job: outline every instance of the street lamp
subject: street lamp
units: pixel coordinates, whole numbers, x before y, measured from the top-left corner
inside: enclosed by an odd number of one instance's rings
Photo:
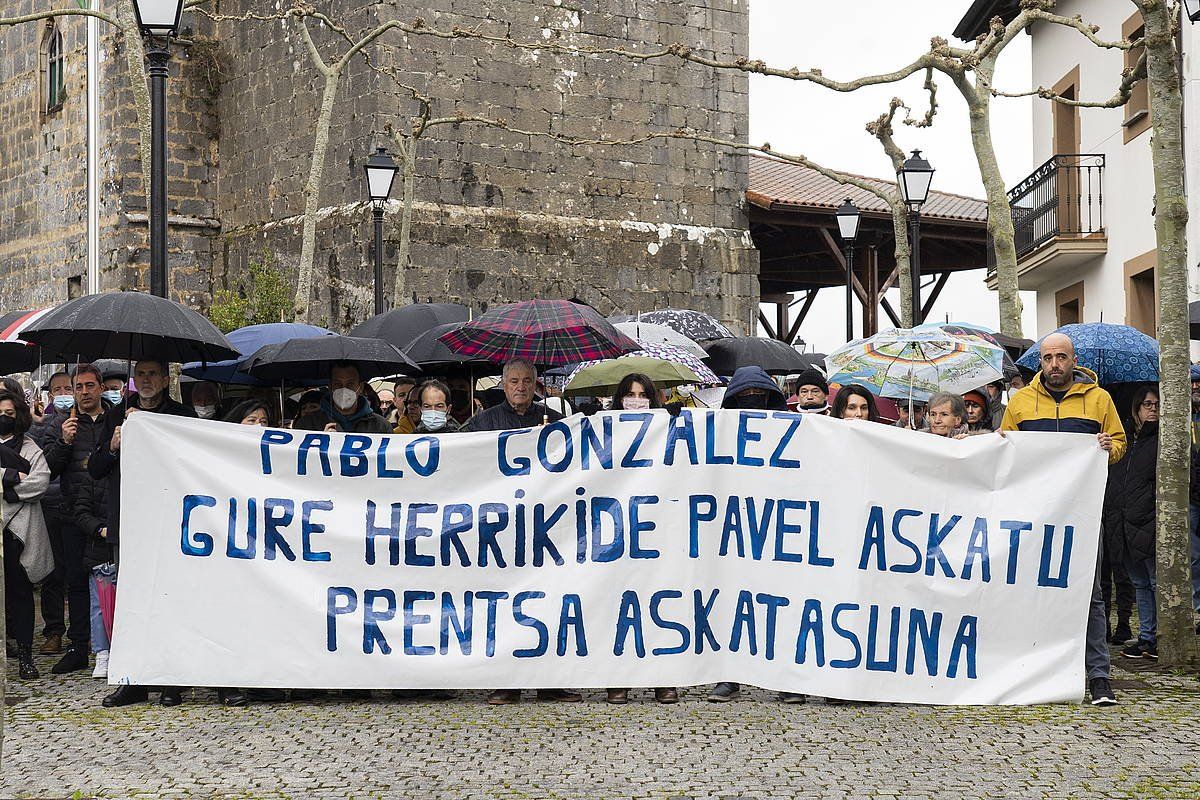
[[[1200,2],[1197,0],[1183,0],[1184,12],[1190,21],[1194,23],[1200,19]]]
[[[146,40],[146,57],[151,99],[151,168],[150,205],[148,216],[150,240],[150,292],[157,296],[166,297],[168,292],[167,261],[167,219],[166,84],[169,72],[170,54],[168,48],[169,39],[178,34],[184,0],[135,0],[134,7],[139,31]]]
[[[903,198],[909,210],[909,219],[911,256],[910,260],[912,309],[913,325],[920,325],[923,320],[920,293],[921,270],[920,253],[920,209],[928,198],[934,169],[918,150],[913,150],[911,155],[903,164],[897,175]]]
[[[846,267],[846,330],[847,342],[853,340],[852,310],[853,306],[853,293],[852,289],[854,244],[858,231],[861,218],[860,210],[855,206],[848,196],[841,206],[837,208],[835,215],[844,248]]]
[[[398,168],[395,162],[384,147],[377,147],[376,152],[369,157],[364,166],[367,182],[368,194],[373,207],[374,227],[374,313],[378,315],[384,312],[383,287],[383,260],[382,256],[383,242],[384,207],[389,196]]]

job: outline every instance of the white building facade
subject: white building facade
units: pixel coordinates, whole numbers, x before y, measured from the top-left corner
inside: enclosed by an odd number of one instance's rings
[[[1029,177],[1009,190],[1017,236],[1019,287],[1037,292],[1037,337],[1066,323],[1100,321],[1127,324],[1154,336],[1157,328],[1156,253],[1150,119],[1146,87],[1142,83],[1125,106],[1112,109],[1077,108],[1038,98],[1033,105],[1033,163]],[[1096,47],[1072,28],[1040,22],[1032,28],[1032,84],[1049,88],[1065,96],[1092,102],[1113,97],[1126,65],[1136,63],[1138,53]],[[1054,11],[1068,17],[1077,15],[1100,28],[1098,35],[1107,40],[1141,36],[1141,16],[1128,0],[1060,0]],[[1184,56],[1185,152],[1191,154],[1200,146],[1200,98],[1197,94],[1196,30],[1185,17],[1181,37]],[[1189,192],[1189,294],[1196,297],[1200,217],[1196,192]],[[975,0],[956,33],[960,36],[989,16],[1015,13],[1015,2]],[[1187,186],[1200,186],[1200,158],[1187,159]]]

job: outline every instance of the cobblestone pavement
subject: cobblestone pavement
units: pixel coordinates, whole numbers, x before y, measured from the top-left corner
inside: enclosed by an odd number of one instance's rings
[[[1200,798],[1200,685],[1195,678],[1119,670],[1114,675],[1121,705],[1107,709],[1069,705],[989,708],[870,705],[831,706],[814,699],[806,705],[783,705],[767,692],[752,690],[728,705],[709,704],[700,688],[689,690],[679,705],[660,706],[643,690],[624,708],[605,705],[602,691],[586,691],[583,704],[540,704],[528,699],[515,707],[489,707],[479,691],[450,702],[399,701],[380,691],[371,702],[332,696],[315,702],[263,704],[233,710],[219,706],[211,689],[186,693],[184,705],[170,710],[151,703],[107,711],[98,704],[108,687],[83,672],[63,677],[49,675],[52,659],[41,658],[42,679],[25,683],[8,674],[15,703],[6,710],[1,798],[105,797],[290,798],[936,798]]]

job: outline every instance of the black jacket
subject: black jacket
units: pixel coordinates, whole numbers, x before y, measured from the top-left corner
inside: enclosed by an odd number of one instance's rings
[[[56,505],[52,510],[67,522],[72,522],[74,515],[74,503],[80,483],[93,481],[87,470],[90,457],[98,446],[105,430],[107,408],[102,402],[101,413],[94,419],[87,414],[77,413],[78,427],[73,442],[69,444],[63,440],[62,425],[68,417],[63,415],[48,416],[43,427],[43,451],[54,476],[58,476],[59,491],[52,496],[49,491],[43,501],[43,508],[50,511],[52,500]]]
[[[1110,557],[1125,561],[1152,558],[1155,552],[1156,526],[1156,467],[1158,447],[1158,423],[1146,423],[1139,432],[1132,437],[1126,453],[1121,459],[1110,467],[1104,502],[1102,522],[1107,551]]]
[[[459,429],[463,432],[496,431],[511,430],[540,426],[547,420],[551,422],[561,420],[563,415],[539,403],[532,403],[524,414],[519,413],[505,400],[499,404],[478,412]]]
[[[104,537],[100,536],[100,530],[109,525],[108,491],[108,481],[92,479],[78,484],[74,502],[72,522],[85,536],[84,564],[89,568],[113,561],[111,543]]]
[[[111,452],[110,445],[114,430],[124,422],[127,407],[137,408],[141,413],[159,413],[193,418],[197,415],[191,407],[183,405],[166,396],[154,409],[140,409],[138,394],[131,394],[123,403],[106,412],[104,430],[100,433],[97,446],[89,458],[87,468],[91,477],[98,480],[107,479],[107,496],[108,544],[119,544],[120,510],[120,454]]]

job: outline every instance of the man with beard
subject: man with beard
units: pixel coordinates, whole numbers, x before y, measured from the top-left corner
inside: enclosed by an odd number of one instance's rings
[[[1107,452],[1110,466],[1120,460],[1126,449],[1126,436],[1111,396],[1099,386],[1095,373],[1078,366],[1073,344],[1067,335],[1056,333],[1043,338],[1040,347],[1040,371],[1029,384],[1011,397],[1001,427],[1003,431],[1052,431],[1091,434],[1095,436],[1100,447]],[[1107,615],[1100,580],[1102,559],[1098,557],[1086,637],[1085,663],[1092,705],[1113,705],[1117,702],[1110,683],[1110,662],[1107,635]],[[1101,503],[1103,498],[1092,498],[1092,502]]]
[[[828,383],[822,373],[814,368],[810,368],[799,375],[796,381],[796,410],[802,413],[809,413],[828,414],[830,409],[828,401],[829,389]]]

